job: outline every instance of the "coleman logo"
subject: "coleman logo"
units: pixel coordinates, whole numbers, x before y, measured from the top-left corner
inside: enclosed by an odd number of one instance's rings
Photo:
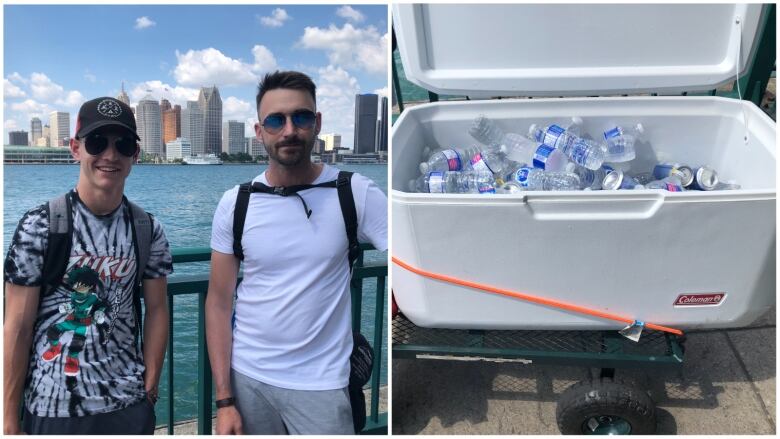
[[[682,294],[678,296],[673,306],[710,306],[719,305],[724,299],[726,295],[725,293],[708,293],[704,294]]]

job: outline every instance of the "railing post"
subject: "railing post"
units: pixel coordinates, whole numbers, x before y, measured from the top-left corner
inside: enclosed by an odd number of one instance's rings
[[[199,304],[198,311],[199,315],[198,332],[199,345],[198,356],[198,435],[210,435],[212,432],[212,377],[210,363],[207,350],[206,341],[205,308],[206,292],[204,291],[199,296]]]
[[[173,342],[174,338],[174,327],[173,323],[174,319],[173,304],[174,300],[173,295],[168,294],[167,298],[168,302],[169,323],[168,334],[168,387],[167,391],[168,405],[168,435],[173,435],[174,433],[174,379],[174,346]]]
[[[379,411],[380,373],[382,361],[383,331],[383,322],[385,315],[384,309],[385,301],[385,277],[377,277],[376,300],[375,311],[374,334],[375,357],[373,365],[371,390],[372,388],[371,399],[371,419],[376,423],[379,419]]]

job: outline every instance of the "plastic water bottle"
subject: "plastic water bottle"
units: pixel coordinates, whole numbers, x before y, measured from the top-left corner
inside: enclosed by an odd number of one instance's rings
[[[580,188],[583,189],[589,188],[591,190],[601,190],[604,177],[610,172],[615,169],[610,166],[605,164],[599,169],[594,171],[571,162],[566,167],[566,172],[575,173],[580,179]]]
[[[475,171],[489,172],[496,176],[500,176],[504,175],[511,170],[511,162],[506,159],[504,155],[496,151],[488,149],[484,149],[474,154],[469,161],[469,168]]]
[[[542,190],[546,191],[563,190],[576,190],[580,189],[580,179],[576,174],[568,172],[556,172],[544,171],[538,168],[526,167],[521,167],[515,171],[511,179],[506,183],[502,189],[503,193],[512,193],[523,190]]]
[[[584,139],[572,133],[557,125],[551,125],[548,127],[543,127],[533,124],[529,129],[529,137],[547,145],[552,146],[560,150],[572,161],[577,164],[592,170],[598,170],[605,161],[605,149],[595,141]]]
[[[470,166],[469,162],[472,157],[480,151],[477,147],[471,146],[472,147],[460,148],[454,147],[433,152],[425,162],[420,163],[419,169],[422,174],[426,174],[435,171],[461,171],[468,170]]]
[[[644,127],[640,122],[635,125],[630,127],[624,128],[617,126],[604,132],[604,136],[607,147],[606,161],[616,163],[631,161],[636,157],[635,142],[644,132]]]
[[[492,173],[479,171],[466,171],[462,172],[454,171],[435,171],[420,176],[415,180],[410,181],[410,190],[423,193],[496,193],[496,184]]]
[[[546,170],[557,171],[562,171],[568,162],[566,155],[553,147],[541,145],[540,142],[535,142],[517,133],[506,133],[491,120],[484,115],[480,115],[474,121],[469,131],[472,137],[478,141],[505,154],[508,159],[518,162],[525,162],[532,161],[535,167]]]

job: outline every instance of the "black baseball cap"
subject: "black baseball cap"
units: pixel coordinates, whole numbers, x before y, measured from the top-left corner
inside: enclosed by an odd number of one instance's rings
[[[132,133],[136,140],[140,140],[137,131],[135,117],[130,107],[126,104],[112,97],[100,97],[84,103],[79,110],[76,129],[76,139],[82,139],[97,129],[108,126],[124,128]]]

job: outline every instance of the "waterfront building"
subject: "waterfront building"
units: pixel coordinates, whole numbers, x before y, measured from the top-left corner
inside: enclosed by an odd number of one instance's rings
[[[341,134],[330,133],[328,134],[320,134],[319,138],[323,140],[324,144],[324,150],[320,152],[329,152],[341,147]]]
[[[376,151],[377,114],[378,110],[378,95],[374,94],[360,94],[356,95],[354,124],[355,122],[354,135],[354,144],[353,149],[356,154],[373,153]]]
[[[129,106],[130,106],[130,101],[129,97],[125,91],[124,88],[124,82],[122,82],[121,90],[120,94],[116,97],[116,99],[124,103]]]
[[[28,137],[28,132],[23,130],[19,130],[17,131],[11,131],[8,133],[9,137],[9,145],[18,146],[28,146],[29,142]]]
[[[146,95],[137,105],[136,121],[138,134],[140,138],[141,150],[146,154],[155,157],[163,157],[162,144],[162,137],[160,107],[159,103],[150,95]]]
[[[230,120],[224,123],[222,143],[222,152],[225,152],[229,154],[236,154],[242,152],[247,152],[244,134],[245,134],[245,122]]]
[[[206,154],[212,154],[219,155],[222,151],[222,101],[217,86],[211,87],[202,87],[199,94],[198,103],[203,112],[204,148]]]
[[[49,116],[50,134],[50,146],[68,146],[70,137],[70,120],[68,112],[52,111]]]
[[[37,139],[36,143],[31,146],[40,147],[48,147],[50,146],[49,142],[50,140],[48,136],[42,136]]]
[[[322,154],[325,150],[325,146],[326,144],[324,140],[318,137],[315,140],[315,142],[312,150],[312,154]]]
[[[4,163],[8,164],[31,163],[55,163],[59,164],[66,163],[76,163],[68,147],[40,147],[18,146],[4,146],[3,153]]]
[[[203,123],[204,123],[203,113],[197,101],[188,101],[185,109],[182,110],[181,117],[181,137],[189,139],[191,144],[191,155],[205,154],[204,134],[205,134]]]
[[[247,149],[248,153],[254,158],[259,157],[257,156],[267,157],[267,152],[263,143],[263,142],[255,137],[248,137],[247,140]]]
[[[166,158],[168,161],[172,161],[176,159],[183,159],[184,157],[188,157],[192,155],[191,144],[189,139],[179,137],[173,140],[166,143]]]
[[[33,117],[30,122],[31,126],[30,133],[31,133],[30,140],[30,146],[34,146],[38,143],[38,139],[43,136],[43,128],[41,120],[37,117]]]
[[[388,117],[388,97],[381,97],[380,114],[380,118],[378,128],[378,132],[377,136],[378,138],[376,151],[380,153],[388,151],[388,128],[389,124]]]
[[[166,144],[171,141],[176,139],[182,137],[181,128],[181,114],[182,110],[180,105],[174,105],[173,107],[163,111],[161,105],[162,117],[163,140]]]

